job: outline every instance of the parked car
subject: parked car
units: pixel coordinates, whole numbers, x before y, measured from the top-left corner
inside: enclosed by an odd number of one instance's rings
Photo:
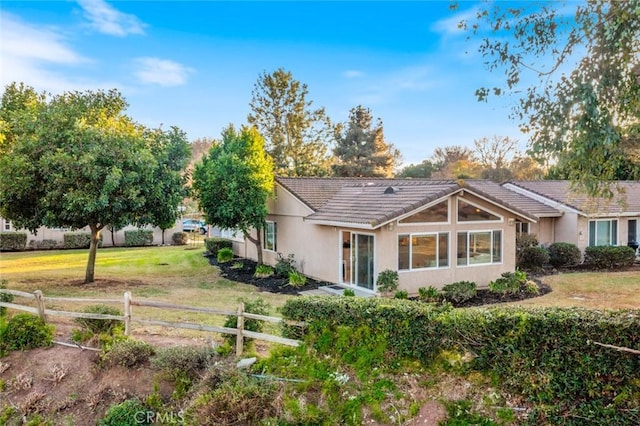
[[[195,219],[187,219],[182,221],[182,228],[183,232],[197,232],[203,235],[207,233],[207,227],[204,221]]]

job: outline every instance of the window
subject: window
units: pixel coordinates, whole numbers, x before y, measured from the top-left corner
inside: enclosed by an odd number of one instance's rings
[[[613,245],[617,245],[617,220],[591,220],[589,223],[589,246]]]
[[[459,266],[496,263],[500,263],[502,259],[502,230],[494,230],[492,231],[480,231],[458,232],[457,264]]]
[[[276,222],[267,222],[263,230],[263,248],[272,251],[276,251]]]
[[[407,270],[431,268],[443,268],[449,266],[449,233],[431,233],[429,234],[402,234],[398,236],[398,270]]]
[[[493,221],[499,221],[502,219],[496,215],[489,212],[481,208],[461,200],[458,200],[458,221],[461,222]]]
[[[401,220],[400,219],[400,223],[446,223],[449,221],[448,210],[448,200],[446,200],[437,204],[408,217]]]
[[[638,229],[637,220],[635,219],[632,219],[628,220],[628,237],[627,241],[628,243],[633,242],[638,242]]]
[[[517,237],[525,234],[529,234],[529,223],[525,222],[516,221],[516,235]]]
[[[11,221],[3,220],[3,225],[2,230],[5,231],[11,231],[12,229],[12,225]]]

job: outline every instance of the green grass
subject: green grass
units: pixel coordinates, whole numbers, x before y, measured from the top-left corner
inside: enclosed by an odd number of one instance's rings
[[[75,250],[4,253],[0,255],[1,278],[8,280],[8,288],[30,292],[40,290],[48,297],[122,298],[124,291],[131,291],[133,299],[146,299],[183,305],[208,307],[231,310],[237,309],[239,297],[250,298],[261,297],[272,306],[270,314],[277,315],[277,308],[283,305],[289,296],[260,292],[253,286],[229,281],[219,277],[217,268],[211,266],[203,255],[203,250],[180,246],[169,247],[121,248],[99,249],[96,262],[94,283],[83,284],[88,250]],[[220,316],[144,307],[134,307],[134,316],[157,319],[166,321],[197,322],[213,325],[222,325],[224,317]],[[57,301],[48,303],[47,307],[51,308],[80,311],[85,305]],[[25,299],[16,299],[16,303],[27,304]],[[187,334],[183,329],[179,334]]]

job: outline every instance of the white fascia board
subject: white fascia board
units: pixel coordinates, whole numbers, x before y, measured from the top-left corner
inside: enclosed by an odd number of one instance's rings
[[[510,190],[540,202],[549,206],[555,208],[580,215],[585,216],[585,213],[581,211],[566,205],[566,204],[555,201],[550,199],[546,197],[532,192],[519,186],[509,183],[502,185]]]
[[[370,224],[354,223],[344,222],[340,221],[318,220],[311,218],[306,218],[306,217],[302,219],[306,222],[311,222],[315,224],[328,226],[332,226],[344,228],[353,228],[360,229],[373,230],[382,225],[380,225],[374,228]]]
[[[454,195],[462,191],[465,191],[485,201],[494,205],[515,215],[524,218],[533,223],[537,223],[537,220],[530,217],[524,216],[523,213],[517,212],[502,204],[500,204],[493,200],[487,198],[481,195],[476,193],[476,192],[469,188],[461,188],[450,195]]]

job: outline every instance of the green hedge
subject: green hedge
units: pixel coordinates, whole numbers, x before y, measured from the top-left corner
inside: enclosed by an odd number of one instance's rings
[[[68,249],[89,248],[91,240],[91,234],[86,232],[75,232],[71,233],[63,233],[63,248]],[[99,247],[103,246],[102,245],[103,236],[101,233],[100,238]]]
[[[20,251],[25,250],[27,243],[27,233],[21,232],[0,232],[0,251]]]
[[[632,248],[625,246],[594,246],[585,248],[585,258],[584,263],[596,269],[611,269],[617,267],[625,267],[633,265],[635,258],[635,252]]]
[[[212,256],[217,257],[218,251],[222,248],[226,248],[233,249],[233,242],[229,239],[217,237],[213,237],[211,238],[205,238],[204,241],[206,249]]]
[[[498,308],[466,309],[436,308],[412,301],[350,298],[320,298],[300,297],[288,300],[282,310],[284,318],[311,323],[307,330],[333,329],[341,325],[370,327],[374,334],[384,335],[393,354],[402,358],[417,358],[430,365],[443,350],[472,355],[468,367],[496,378],[508,388],[524,396],[535,407],[530,419],[531,424],[579,424],[580,420],[600,424],[635,424],[640,418],[640,381],[637,374],[640,369],[640,356],[597,345],[593,342],[640,350],[640,310],[594,311],[571,308]]]
[[[147,246],[152,245],[154,239],[153,230],[141,229],[136,230],[132,230],[126,231],[124,233],[125,240],[124,244],[128,247]]]
[[[189,239],[189,235],[185,232],[176,232],[172,234],[172,241],[174,245],[185,245],[188,243]]]
[[[578,265],[582,259],[582,255],[580,249],[575,244],[563,242],[552,243],[548,248],[549,256],[550,257],[549,262],[556,268],[572,266]]]

